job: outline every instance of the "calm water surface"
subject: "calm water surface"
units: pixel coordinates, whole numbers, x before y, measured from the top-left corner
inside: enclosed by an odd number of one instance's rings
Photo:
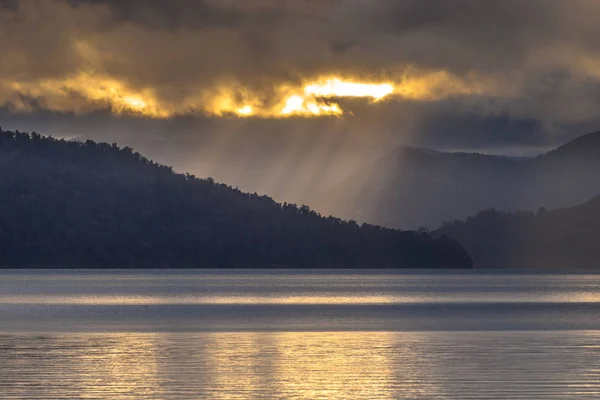
[[[103,271],[0,271],[0,399],[52,399],[75,398],[100,399],[539,399],[600,399],[600,275],[457,272],[327,272]]]

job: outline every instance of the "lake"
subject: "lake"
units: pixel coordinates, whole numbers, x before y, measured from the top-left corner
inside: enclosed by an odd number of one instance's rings
[[[337,399],[600,399],[600,275],[465,271],[189,271],[60,271],[0,270],[0,398],[9,399]]]

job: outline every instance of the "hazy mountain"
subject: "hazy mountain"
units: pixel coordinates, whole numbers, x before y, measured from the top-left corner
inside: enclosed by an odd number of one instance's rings
[[[460,221],[444,224],[437,232],[457,239],[467,250],[473,259],[476,268],[533,268],[544,269],[548,268],[561,269],[600,269],[600,248],[597,233],[600,226],[600,195],[582,205],[551,211],[540,209],[537,213],[529,212],[518,212],[513,214],[490,210],[482,212],[476,216],[467,218],[464,222]]]
[[[361,169],[312,202],[312,207],[324,214],[334,213],[342,217],[396,228],[415,229],[420,227],[437,228],[442,222],[465,218],[481,210],[492,208],[510,212],[521,209],[556,208],[578,204],[600,193],[600,132],[596,132],[577,139],[546,154],[531,158],[524,159],[469,153],[446,153],[411,147],[401,147],[391,154]]]
[[[279,204],[265,196],[247,194],[209,179],[173,173],[172,168],[156,164],[127,148],[96,142],[70,142],[16,132],[0,131],[0,265],[6,267],[159,267],[318,268],[402,268],[458,268],[471,266],[470,258],[458,242],[443,238],[433,238],[427,234],[392,230],[370,225],[359,225],[332,217],[324,218],[305,206]]]

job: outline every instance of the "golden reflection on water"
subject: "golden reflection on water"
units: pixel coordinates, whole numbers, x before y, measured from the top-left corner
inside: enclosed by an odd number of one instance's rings
[[[110,398],[115,400],[130,399],[133,395],[137,398],[153,398],[161,395],[161,383],[158,379],[158,349],[161,334],[154,334],[134,335],[122,333],[120,334],[112,334],[106,337],[92,337],[91,349],[81,354],[73,360],[74,364],[72,370],[77,375],[78,383],[72,390],[79,392],[77,398],[88,399],[94,399],[101,398],[110,392]]]
[[[114,305],[119,306],[123,305],[194,304],[229,305],[243,304],[256,305],[290,305],[311,304],[315,305],[376,304],[389,304],[397,302],[412,302],[408,296],[394,295],[341,295],[331,294],[295,295],[283,294],[261,295],[205,295],[201,294],[195,295],[172,295],[168,296],[138,295],[53,295],[35,296],[29,295],[25,296],[19,295],[0,296],[0,304],[16,304],[93,305]]]
[[[172,293],[155,295],[149,294],[96,294],[40,294],[36,295],[0,294],[0,304],[91,305],[108,305],[121,306],[125,305],[198,304],[225,305],[371,305],[398,304],[431,303],[441,302],[446,303],[463,303],[492,301],[496,303],[510,303],[518,301],[522,303],[600,303],[600,291],[596,290],[579,291],[549,292],[548,293],[531,291],[504,294],[495,292],[473,293],[453,293],[451,297],[442,295],[438,292],[428,292],[406,293],[399,292],[359,293],[354,292],[338,293],[280,293],[274,292],[263,294],[228,293],[224,294],[197,293],[189,294]]]
[[[14,335],[0,336],[0,396],[3,400],[14,399],[104,399],[119,400],[142,399],[162,399],[163,389],[158,378],[157,341],[161,334],[112,334],[89,334],[85,335],[63,334],[57,336],[33,335]]]
[[[297,332],[179,333],[63,334],[48,336],[24,335],[0,335],[0,396],[3,400],[20,399],[162,399],[167,400],[190,399],[236,400],[253,399],[424,399],[467,398],[490,399],[541,399],[596,398],[600,395],[600,371],[594,362],[600,354],[600,332],[573,331],[569,332],[465,332],[420,333],[416,332]]]
[[[278,387],[284,398],[295,399],[388,399],[403,398],[412,390],[410,386],[395,380],[396,368],[392,356],[403,356],[390,350],[395,348],[394,341],[396,333],[375,333],[359,336],[341,332],[327,334],[317,333],[301,334],[297,333],[283,333],[274,335],[273,340],[277,351],[275,355]],[[405,367],[410,370],[412,363]],[[420,371],[411,371],[412,375]]]
[[[398,343],[398,334],[393,332],[374,332],[366,334],[359,334],[348,332],[265,332],[261,333],[203,333],[201,358],[205,367],[202,374],[203,398],[235,400],[264,398],[301,399],[386,399],[409,398],[416,396],[427,396],[434,393],[432,386],[424,384],[426,370],[419,367],[424,364],[406,343]],[[398,361],[403,362],[399,368]],[[421,336],[415,333],[414,338]]]
[[[251,393],[261,393],[261,380],[265,379],[261,374],[259,364],[261,360],[260,356],[259,333],[244,333],[242,337],[234,334],[206,334],[203,355],[204,363],[207,367],[205,370],[204,383],[206,390],[206,398],[217,399],[243,399],[252,398]],[[224,398],[222,388],[226,388],[228,394]]]
[[[29,353],[8,354],[13,357],[0,370],[0,390],[4,389],[4,399],[21,398],[41,399],[70,398],[93,399],[177,399],[198,398],[230,400],[256,399],[394,399],[426,394],[427,386],[413,387],[411,382],[423,382],[425,370],[418,370],[419,361],[414,359],[409,347],[398,347],[397,333],[377,333],[359,334],[347,332],[290,333],[263,332],[259,333],[141,334],[66,334],[44,338],[39,348],[30,348],[30,344],[41,343],[34,337],[26,338],[24,347],[33,350]],[[5,387],[6,382],[22,380],[27,384],[27,379],[34,379],[39,385],[18,385]],[[404,366],[396,365],[401,359]],[[7,339],[0,337],[0,343]]]
[[[375,333],[369,336],[369,343],[363,343],[367,336],[340,332],[322,333],[278,333],[246,334],[240,342],[240,334],[208,334],[210,344],[206,349],[206,362],[213,366],[207,380],[212,389],[210,398],[226,399],[252,399],[269,392],[272,398],[299,399],[351,399],[358,398],[391,399],[396,398],[393,392],[393,369],[390,363],[388,351],[391,347],[394,333]],[[228,388],[228,395],[224,398],[217,388]]]

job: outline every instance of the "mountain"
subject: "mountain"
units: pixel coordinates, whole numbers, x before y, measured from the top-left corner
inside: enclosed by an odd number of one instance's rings
[[[520,209],[559,208],[581,203],[600,193],[600,180],[596,178],[600,172],[600,132],[596,132],[577,139],[543,155],[524,159],[469,153],[446,153],[411,147],[403,147],[356,172],[310,203],[313,208],[324,214],[334,213],[342,217],[396,228],[415,229],[420,227],[437,228],[444,222],[465,218],[481,210],[492,208],[512,212]]]
[[[552,157],[577,157],[592,160],[598,160],[600,157],[600,130],[577,138],[566,144],[546,154]]]
[[[582,269],[600,269],[600,248],[597,233],[600,226],[600,195],[582,205],[550,211],[540,209],[537,213],[529,212],[506,213],[493,210],[487,210],[467,219],[463,222],[457,221],[445,224],[436,232],[447,235],[459,241],[467,250],[472,257],[476,268],[512,268],[561,269],[565,270]]]
[[[463,268],[472,266],[470,258],[458,242],[445,238],[434,238],[427,234],[393,230],[365,224],[361,225],[331,217],[325,218],[305,206],[277,203],[268,197],[245,193],[209,179],[199,179],[191,175],[174,173],[170,167],[156,164],[127,148],[120,148],[115,144],[64,141],[32,134],[0,130],[0,267],[89,267],[112,268],[132,267],[233,268]]]

